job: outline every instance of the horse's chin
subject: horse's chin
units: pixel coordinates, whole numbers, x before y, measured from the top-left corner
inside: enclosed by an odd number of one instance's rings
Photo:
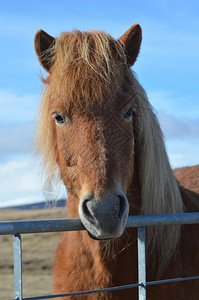
[[[104,241],[111,240],[114,238],[103,238],[101,239],[96,237],[88,231],[87,232],[88,234],[91,239],[98,241]]]

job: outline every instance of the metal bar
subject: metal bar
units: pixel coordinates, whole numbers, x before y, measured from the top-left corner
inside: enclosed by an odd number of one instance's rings
[[[139,300],[146,300],[146,267],[145,242],[145,228],[141,227],[139,227],[138,230],[138,274],[139,292]]]
[[[83,291],[70,293],[53,295],[46,295],[42,296],[30,297],[23,298],[23,300],[29,300],[50,299],[62,297],[72,296],[88,294],[103,292],[118,291],[116,290],[124,289],[128,289],[138,287],[141,285],[139,284],[132,284],[128,285],[120,286],[108,288],[96,290],[87,291]],[[195,276],[191,277],[187,277],[170,279],[157,281],[146,282],[146,285],[153,285],[164,284],[169,283],[182,281],[199,279],[199,276]],[[11,299],[14,300],[16,299]]]
[[[145,239],[144,228],[138,228],[138,251],[139,267],[138,265],[139,273],[139,283],[118,287],[107,288],[99,290],[77,292],[73,293],[35,297],[22,298],[22,261],[21,238],[20,233],[28,233],[51,232],[67,231],[86,230],[82,224],[80,219],[56,219],[52,220],[38,220],[22,221],[0,222],[0,235],[14,234],[14,285],[15,300],[32,300],[47,299],[71,296],[95,293],[104,292],[115,290],[139,287],[140,293],[139,299],[146,300],[146,285],[152,285],[189,280],[199,279],[199,276],[169,279],[158,281],[146,282],[145,255]],[[141,227],[165,225],[186,224],[195,224],[199,223],[199,213],[184,213],[180,214],[151,215],[129,216],[126,228],[135,227]]]
[[[56,219],[52,220],[38,220],[22,221],[0,222],[0,235],[12,234],[13,235],[29,233],[48,232],[72,231],[81,230],[85,230],[85,229],[80,219]],[[151,215],[140,215],[130,216],[129,215],[126,228],[135,227],[142,227],[162,225],[188,224],[195,224],[199,223],[199,213],[183,213],[179,214],[173,214]]]
[[[168,279],[156,281],[147,282],[146,284],[147,286],[150,285],[148,286],[153,285],[164,284],[176,282],[186,281],[190,280],[194,280],[199,279],[199,276],[190,276],[192,277],[188,277],[176,278]]]
[[[144,227],[162,225],[168,225],[187,224],[195,224],[199,223],[199,212],[195,212],[197,213],[185,213],[169,214],[149,215],[141,215],[129,216],[128,219],[126,228],[135,227]]]
[[[35,300],[46,299],[50,299],[62,297],[76,296],[88,294],[91,294],[105,292],[115,291],[125,289],[129,289],[134,288],[139,286],[139,284],[131,284],[127,285],[119,286],[107,288],[94,290],[82,291],[78,292],[74,292],[62,294],[50,295],[41,296],[31,297],[26,297],[22,299],[24,300]]]
[[[82,224],[80,219],[74,219],[70,218],[72,219],[64,219],[42,220],[38,220],[18,221],[4,222],[0,222],[0,235],[13,234],[13,235],[31,233],[36,233],[53,232],[70,231],[83,230],[85,229],[83,225]]]
[[[14,235],[13,238],[13,244],[14,268],[14,296],[16,300],[22,300],[22,253],[21,240],[21,236],[19,235]]]

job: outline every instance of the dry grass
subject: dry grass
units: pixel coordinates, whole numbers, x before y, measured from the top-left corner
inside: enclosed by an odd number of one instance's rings
[[[26,234],[22,235],[23,273],[23,296],[26,297],[43,295],[53,293],[52,286],[52,273],[54,257],[60,234],[58,233],[42,233],[40,234]],[[0,236],[0,300],[12,299],[14,298],[13,285],[13,255],[12,236]],[[32,219],[40,219],[61,218],[66,216],[66,212],[62,209],[56,208],[57,209],[52,209],[29,211],[5,210],[0,210],[0,221],[2,221]]]

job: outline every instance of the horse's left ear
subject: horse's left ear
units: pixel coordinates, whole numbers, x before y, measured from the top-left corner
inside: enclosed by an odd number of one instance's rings
[[[135,62],[139,53],[141,43],[142,39],[142,30],[139,24],[135,24],[128,30],[118,39],[121,44],[124,45],[125,50],[127,57],[127,62],[131,67]]]
[[[55,42],[55,38],[49,35],[49,34],[42,30],[40,30],[36,33],[34,41],[35,49],[37,56],[41,64],[47,72],[49,72],[52,65],[52,52],[51,54],[49,50]]]

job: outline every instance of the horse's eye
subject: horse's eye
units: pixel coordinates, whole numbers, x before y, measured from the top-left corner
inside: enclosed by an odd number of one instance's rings
[[[127,120],[131,120],[133,115],[133,107],[130,107],[127,112],[123,114],[124,119]]]
[[[66,120],[64,115],[62,113],[58,112],[53,112],[52,116],[55,118],[56,122],[58,125],[62,125],[65,124]]]

